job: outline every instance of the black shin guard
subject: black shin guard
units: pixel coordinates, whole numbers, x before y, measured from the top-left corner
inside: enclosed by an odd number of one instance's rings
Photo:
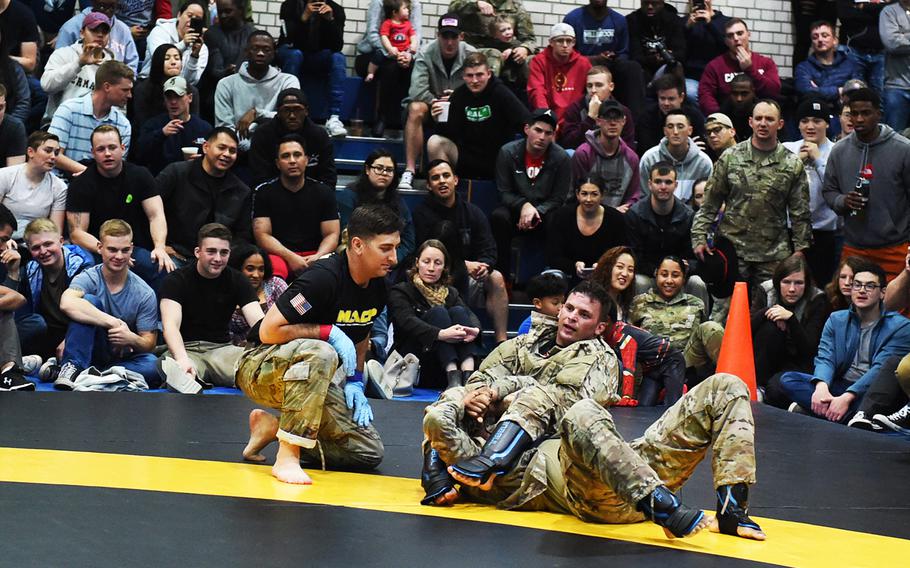
[[[447,466],[440,457],[437,451],[432,449],[427,442],[424,454],[423,468],[421,475],[421,484],[426,493],[424,499],[420,500],[422,505],[434,505],[436,499],[454,488],[455,482],[447,470]]]
[[[492,474],[501,475],[509,471],[516,460],[533,442],[529,434],[516,423],[509,421],[504,421],[499,424],[484,446],[479,455],[459,462],[453,465],[453,469],[462,475],[480,480],[481,484],[487,481]]]
[[[694,531],[704,518],[704,514],[701,510],[688,507],[682,504],[678,497],[664,486],[659,486],[648,496],[637,503],[637,509],[642,512],[652,521],[668,530],[676,537],[686,537]]]
[[[748,487],[744,482],[733,485],[726,485],[718,487],[717,492],[718,503],[716,517],[720,533],[729,535],[738,536],[738,527],[746,527],[761,532],[760,526],[748,517]]]

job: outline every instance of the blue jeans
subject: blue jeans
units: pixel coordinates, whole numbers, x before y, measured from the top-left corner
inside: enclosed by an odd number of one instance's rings
[[[139,247],[134,247],[132,257],[134,261],[134,265],[131,269],[150,286],[157,295],[159,287],[167,272],[163,270],[159,272],[157,263],[151,258],[149,250]]]
[[[328,75],[330,96],[329,109],[329,115],[340,115],[344,92],[344,82],[346,75],[346,62],[343,54],[326,49],[317,52],[307,53],[286,44],[281,44],[277,50],[277,58],[282,71],[298,77],[305,75]]]
[[[782,374],[780,378],[781,386],[790,399],[808,412],[816,416],[811,409],[811,398],[815,391],[814,377],[809,374],[791,371]],[[847,391],[852,384],[839,378],[835,378],[829,385],[829,391],[834,396],[838,396]],[[846,423],[856,411],[861,404],[862,396],[858,396],[853,402],[841,422]]]
[[[697,106],[699,101],[698,94],[699,81],[695,79],[687,78],[685,79],[686,91],[686,98],[691,102]]]
[[[849,58],[855,62],[861,69],[862,74],[861,78],[881,96],[884,84],[884,69],[885,57],[883,53],[866,53],[860,52],[848,46],[841,46],[844,50]]]
[[[71,321],[66,336],[66,342],[61,363],[70,362],[80,369],[84,369],[90,366],[95,366],[100,372],[114,366],[122,366],[143,376],[150,388],[159,388],[161,381],[156,366],[157,357],[151,353],[135,353],[123,358],[118,357],[113,350],[113,346],[109,343],[106,329],[102,327]],[[94,295],[88,294],[83,297],[98,309],[102,307],[101,299]]]
[[[910,90],[897,88],[885,87],[883,92],[884,122],[890,126],[899,133],[910,125]]]

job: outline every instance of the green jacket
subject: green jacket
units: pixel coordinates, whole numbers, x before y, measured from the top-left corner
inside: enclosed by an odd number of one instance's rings
[[[654,335],[668,337],[673,348],[683,352],[695,327],[707,320],[707,313],[703,301],[698,297],[682,292],[678,294],[668,302],[652,289],[635,297],[631,306],[630,324],[645,329]]]
[[[526,386],[538,384],[555,384],[568,385],[579,389],[578,398],[591,398],[606,407],[618,401],[619,367],[615,353],[600,337],[574,343],[565,348],[552,347],[548,356],[540,352],[554,344],[557,326],[552,321],[533,327],[529,333],[502,343],[483,361],[479,368],[470,378],[466,386],[469,391],[485,386],[492,387],[500,401]]]
[[[706,186],[705,201],[695,216],[691,233],[693,248],[706,243],[708,231],[722,205],[726,204],[725,213],[717,231],[733,243],[739,259],[749,262],[765,262],[784,259],[793,252],[808,248],[811,242],[808,180],[802,161],[780,144],[765,158],[759,160],[754,154],[751,140],[746,140],[727,150],[716,163],[714,171]],[[792,244],[788,232],[788,215],[792,228]]]
[[[460,28],[464,33],[465,41],[477,48],[497,47],[498,43],[493,38],[488,28],[497,14],[511,17],[514,22],[514,36],[521,42],[520,46],[528,49],[530,55],[534,54],[538,47],[534,32],[534,28],[530,15],[524,7],[521,0],[487,0],[494,8],[494,16],[484,16],[479,11],[476,0],[453,0],[449,6],[449,11],[457,14],[461,17]]]

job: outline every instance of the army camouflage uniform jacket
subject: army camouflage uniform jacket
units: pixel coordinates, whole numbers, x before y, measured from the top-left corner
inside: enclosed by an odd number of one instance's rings
[[[715,165],[714,171],[706,186],[705,202],[695,216],[691,232],[693,249],[707,242],[707,233],[721,206],[726,203],[725,214],[718,228],[718,233],[724,235],[732,242],[740,260],[753,263],[782,260],[793,252],[809,248],[811,241],[808,180],[801,160],[780,144],[767,156],[760,160],[755,156],[751,139],[739,143],[724,153]],[[792,249],[787,227],[788,215],[792,226]]]
[[[550,407],[551,416],[545,436],[556,436],[561,416],[579,400],[591,399],[603,407],[611,406],[618,402],[619,364],[616,354],[600,337],[575,343],[565,348],[554,347],[557,327],[554,322],[540,321],[541,325],[535,325],[528,334],[503,343],[487,357],[465,386],[468,391],[487,386],[493,389],[500,400],[527,387],[526,396],[513,403],[500,420],[514,420],[527,430],[531,427],[526,419],[543,418],[543,407]],[[556,471],[560,466],[558,458],[554,454],[546,455],[535,448],[522,454],[512,471],[500,478],[491,491],[479,491],[472,488],[462,488],[472,500],[494,504],[505,509],[521,508],[527,510],[569,510],[561,500],[554,503],[552,496],[560,491],[548,491],[548,469]],[[541,415],[521,417],[513,414],[517,405],[525,409],[521,414],[529,414],[526,409],[532,407],[535,400],[527,401],[548,387],[558,387],[547,391],[552,397],[540,401]],[[538,433],[528,430],[532,437],[539,439]]]
[[[618,361],[612,349],[600,338],[576,342],[565,348],[559,348],[555,344],[557,326],[555,321],[540,319],[540,325],[533,325],[529,333],[503,343],[492,352],[472,375],[465,386],[470,391],[483,387],[489,387],[495,392],[497,400],[501,400],[527,386],[555,384],[570,386],[577,390],[576,402],[582,398],[592,398],[605,407],[618,401]],[[555,434],[555,430],[547,434]]]
[[[508,16],[513,20],[515,38],[521,43],[515,47],[524,47],[528,50],[529,56],[534,54],[538,48],[534,32],[534,27],[528,12],[524,7],[521,0],[487,0],[494,8],[494,15],[490,16],[482,15],[477,6],[476,0],[453,0],[449,6],[449,11],[457,13],[461,17],[460,28],[464,33],[464,40],[469,44],[477,48],[496,48],[499,44],[490,33],[490,24],[497,15]]]
[[[647,292],[634,297],[630,311],[630,324],[647,330],[652,334],[669,338],[672,347],[680,351],[684,351],[694,328],[708,319],[704,302],[698,297],[682,292],[667,301],[652,289]]]

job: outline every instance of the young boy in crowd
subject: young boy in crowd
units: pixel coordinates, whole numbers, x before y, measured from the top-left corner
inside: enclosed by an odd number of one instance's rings
[[[518,335],[528,334],[532,327],[536,327],[542,323],[547,322],[555,325],[557,316],[564,302],[568,288],[568,282],[564,278],[551,273],[543,273],[530,279],[526,287],[526,292],[531,299],[534,307],[529,316],[521,324],[518,331]]]

